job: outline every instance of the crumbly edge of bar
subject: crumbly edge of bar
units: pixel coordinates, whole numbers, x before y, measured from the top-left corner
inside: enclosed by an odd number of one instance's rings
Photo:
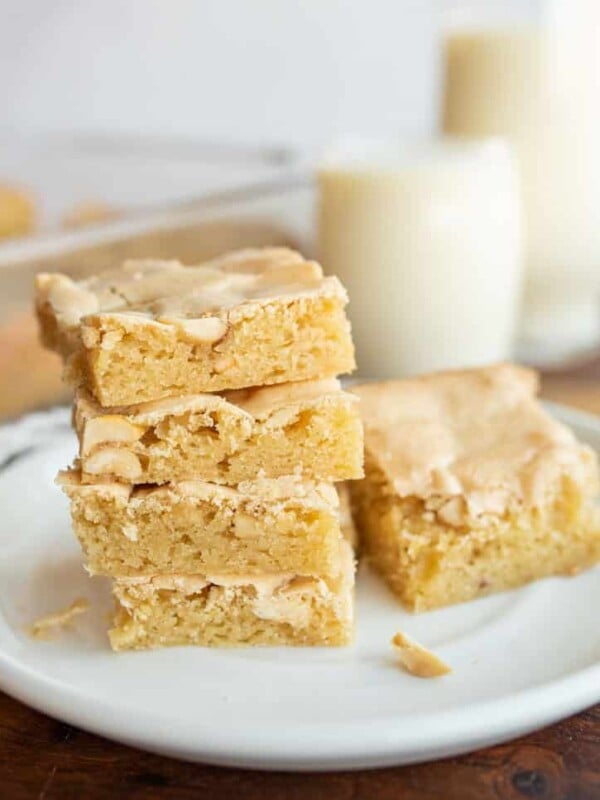
[[[113,629],[108,633],[114,650],[141,649],[178,645],[223,646],[254,645],[337,646],[350,644],[353,637],[353,579],[339,582],[330,587],[321,579],[296,578],[271,598],[261,598],[252,586],[221,586],[210,584],[193,593],[170,589],[160,589],[150,593],[137,590],[135,586],[114,585],[114,591],[117,601],[117,610]]]
[[[307,509],[323,509],[333,512],[339,506],[339,495],[331,483],[307,479],[294,475],[287,475],[274,478],[255,477],[251,480],[241,482],[235,486],[228,486],[198,479],[172,482],[160,485],[136,485],[100,477],[93,483],[82,483],[80,470],[74,469],[60,470],[55,481],[69,497],[94,495],[114,498],[122,504],[129,503],[132,509],[150,498],[175,504],[181,500],[196,500],[212,503],[215,507],[228,506],[236,508],[246,502],[255,510],[283,511],[288,505],[303,506]]]
[[[362,477],[362,459],[363,443],[362,426],[357,405],[349,395],[339,392],[313,401],[275,410],[273,414],[257,420],[248,415],[232,412],[230,405],[224,404],[210,410],[200,410],[167,417],[147,426],[129,422],[125,417],[96,417],[79,425],[80,447],[80,462],[83,482],[95,482],[100,475],[134,483],[163,483],[194,478],[235,485],[259,475],[272,478],[293,474],[316,480],[337,481]],[[103,429],[109,437],[112,425],[114,440],[89,444],[92,431]]]
[[[565,476],[543,509],[524,509],[494,517],[489,515],[477,526],[454,526],[445,523],[427,509],[422,499],[415,497],[399,498],[382,475],[370,463],[367,468],[367,479],[350,485],[354,512],[364,554],[405,606],[414,611],[425,611],[520,586],[534,580],[556,574],[573,574],[600,561],[600,513],[593,497]]]
[[[154,325],[131,328],[126,316],[102,315],[86,318],[81,335],[87,343],[85,351],[74,356],[67,366],[66,374],[70,381],[86,387],[104,407],[133,404],[184,393],[211,392],[333,376],[354,370],[355,363],[349,323],[340,297],[303,297],[285,304],[258,306],[254,314],[231,324],[226,334],[218,342],[200,344],[179,340],[171,328]]]
[[[57,353],[65,359],[66,359],[78,344],[79,338],[77,333],[68,334],[60,328],[56,317],[51,307],[48,303],[37,303],[35,308],[41,344],[47,349]]]
[[[147,493],[134,493],[133,500],[119,493],[96,491],[91,486],[70,492],[73,529],[83,548],[90,572],[97,574],[120,575],[150,574],[163,571],[195,573],[209,571],[232,571],[248,573],[267,571],[293,571],[305,574],[323,573],[334,568],[341,535],[338,507],[304,502],[302,498],[289,498],[269,503],[233,492],[219,503],[199,497],[172,494],[167,486]]]

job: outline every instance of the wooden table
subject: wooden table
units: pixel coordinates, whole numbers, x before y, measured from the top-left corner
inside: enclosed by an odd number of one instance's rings
[[[152,755],[107,741],[35,712],[0,693],[0,800],[72,800],[162,799],[171,800],[234,798],[238,800],[364,800],[484,800],[538,798],[542,800],[600,800],[600,705],[577,716],[513,742],[450,760],[393,769],[323,774],[285,774],[223,769],[183,763]],[[549,377],[544,384],[544,395],[600,414],[600,376],[597,364],[568,375]]]

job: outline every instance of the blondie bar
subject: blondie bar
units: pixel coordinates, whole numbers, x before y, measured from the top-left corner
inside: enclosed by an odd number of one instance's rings
[[[84,391],[76,396],[74,420],[80,443],[79,465],[83,483],[95,483],[99,475],[136,484],[150,483],[155,484],[199,478],[203,480],[234,485],[258,476],[272,478],[293,474],[321,481],[339,481],[362,476],[363,443],[357,396],[341,391],[339,382],[334,378],[213,394],[190,395],[131,406],[103,409]]]
[[[577,441],[572,432],[549,415],[536,398],[537,378],[534,372],[510,364],[487,368],[453,372],[357,387],[365,425],[366,479],[350,484],[362,546],[372,563],[407,607],[419,611],[454,603],[512,587],[552,574],[571,574],[598,561],[600,557],[600,520],[594,500],[598,489],[598,464],[593,450]]]
[[[337,561],[341,534],[338,493],[331,484],[306,481],[291,477],[242,482],[236,488],[199,481],[192,481],[137,487],[109,481],[83,485],[76,470],[60,473],[58,481],[70,500],[73,527],[84,551],[90,573],[118,576],[134,576],[166,573],[197,574],[232,572],[247,574],[282,572],[307,575],[331,574]]]
[[[353,639],[353,621],[354,565],[352,552],[348,543],[342,540],[338,545],[334,572],[328,577],[307,576],[294,573],[265,574],[257,576],[234,574],[190,575],[160,575],[132,578],[120,578],[114,581],[113,592],[117,602],[117,610],[113,628],[109,633],[111,644],[115,650],[151,648],[174,645],[230,646],[241,645],[348,645]]]
[[[319,265],[284,247],[238,251],[200,266],[185,267],[177,261],[128,261],[121,268],[79,282],[61,274],[39,274],[36,281],[36,308],[45,345],[60,352],[67,362],[65,376],[73,384],[86,387],[102,406],[129,405],[182,394],[210,392],[332,376],[353,370],[355,363],[349,323],[345,314],[347,294],[336,277],[324,277]]]

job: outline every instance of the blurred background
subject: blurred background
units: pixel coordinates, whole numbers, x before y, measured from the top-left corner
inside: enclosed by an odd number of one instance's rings
[[[556,371],[594,363],[600,341],[600,4],[595,0],[269,0],[173,0],[22,1],[0,4],[0,106],[0,415],[7,417],[54,403],[63,397],[57,360],[39,349],[29,303],[34,272],[56,268],[80,275],[115,265],[128,256],[165,256],[194,263],[240,245],[291,244],[317,256],[348,285],[362,376],[384,377],[514,357]]]

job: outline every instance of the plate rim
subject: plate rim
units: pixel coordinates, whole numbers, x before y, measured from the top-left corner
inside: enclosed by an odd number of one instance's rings
[[[508,697],[473,704],[458,712],[453,709],[419,715],[419,733],[400,725],[414,714],[381,720],[326,724],[294,723],[292,733],[271,722],[257,731],[254,727],[228,723],[227,728],[215,728],[214,722],[189,724],[183,728],[165,728],[166,716],[147,711],[141,721],[138,713],[133,723],[130,712],[120,710],[117,698],[113,704],[91,698],[84,692],[53,678],[48,678],[4,653],[0,653],[0,688],[14,698],[37,710],[93,733],[132,746],[186,760],[233,767],[290,771],[329,771],[374,768],[415,763],[456,755],[496,744],[537,729],[583,710],[600,700],[600,663],[577,671],[565,677],[513,693]],[[190,744],[192,734],[205,734],[202,745]],[[23,674],[30,676],[30,684],[23,685]],[[45,694],[50,687],[58,694]],[[536,710],[531,712],[532,701]]]

